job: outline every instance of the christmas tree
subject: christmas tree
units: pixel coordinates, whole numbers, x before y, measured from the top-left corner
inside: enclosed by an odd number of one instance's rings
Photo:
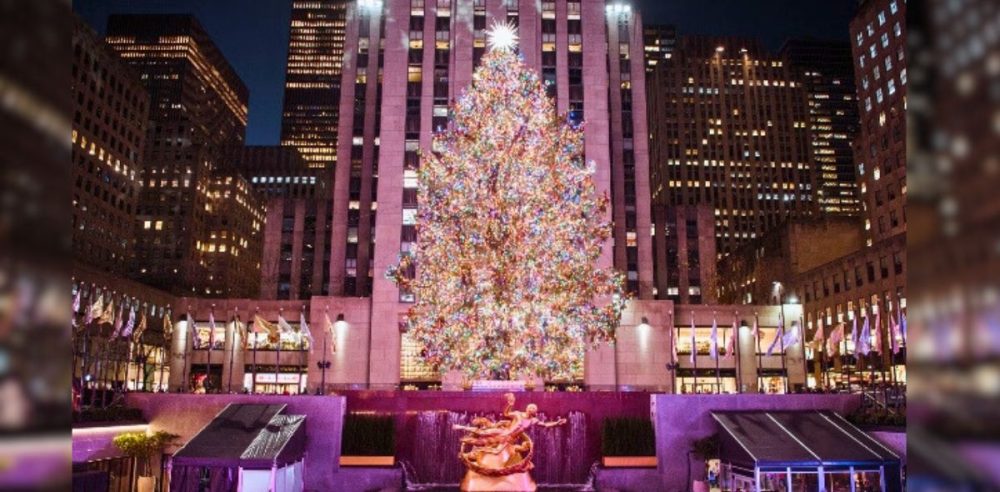
[[[608,197],[597,195],[593,181],[594,165],[583,161],[583,130],[558,115],[538,76],[515,54],[516,33],[511,26],[501,25],[490,29],[490,49],[474,74],[472,84],[453,106],[450,127],[434,137],[433,151],[422,155],[418,178],[418,244],[387,275],[417,297],[407,316],[409,329],[429,364],[442,371],[461,369],[469,378],[508,379],[533,374],[549,379],[567,379],[581,372],[586,347],[613,340],[625,300],[621,273],[596,266],[603,246],[612,233],[607,217]]]

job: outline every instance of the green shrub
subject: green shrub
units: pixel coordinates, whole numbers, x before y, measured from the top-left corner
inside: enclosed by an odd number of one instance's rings
[[[177,435],[162,431],[158,431],[150,435],[145,432],[125,432],[114,437],[113,444],[125,455],[136,459],[140,468],[139,472],[141,476],[150,476],[150,458],[163,452],[164,448],[171,444],[180,437]]]
[[[342,455],[367,456],[395,456],[395,419],[390,415],[354,414],[346,414],[342,438]]]
[[[603,421],[602,430],[602,456],[655,456],[655,440],[653,426],[651,420],[640,418],[608,418]]]

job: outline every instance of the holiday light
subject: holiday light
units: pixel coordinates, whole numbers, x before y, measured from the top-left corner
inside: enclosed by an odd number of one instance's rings
[[[432,153],[423,153],[418,175],[418,241],[413,253],[401,255],[400,263],[386,274],[417,297],[407,316],[409,332],[430,364],[440,370],[459,369],[471,378],[508,379],[534,374],[549,379],[568,379],[582,371],[585,348],[613,340],[625,300],[621,273],[596,267],[603,246],[612,233],[607,214],[608,197],[597,194],[593,178],[594,166],[583,161],[583,130],[559,118],[538,77],[509,49],[493,49],[484,56],[481,67],[474,73],[472,87],[455,103],[450,129],[435,136]]]
[[[504,23],[495,22],[487,32],[487,43],[491,51],[512,51],[516,48],[519,39],[516,26],[509,21]]]

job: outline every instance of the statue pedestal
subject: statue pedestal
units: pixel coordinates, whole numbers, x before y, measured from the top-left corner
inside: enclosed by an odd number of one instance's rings
[[[459,489],[464,492],[533,492],[538,488],[528,472],[519,473],[498,477],[489,477],[482,475],[470,470],[466,474]]]

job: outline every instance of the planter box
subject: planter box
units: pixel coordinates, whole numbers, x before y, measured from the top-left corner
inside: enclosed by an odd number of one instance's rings
[[[340,456],[340,466],[349,466],[366,467],[383,466],[390,467],[395,465],[395,456]]]
[[[656,456],[617,456],[613,457],[603,457],[603,466],[609,468],[655,468],[657,465],[657,460]]]

